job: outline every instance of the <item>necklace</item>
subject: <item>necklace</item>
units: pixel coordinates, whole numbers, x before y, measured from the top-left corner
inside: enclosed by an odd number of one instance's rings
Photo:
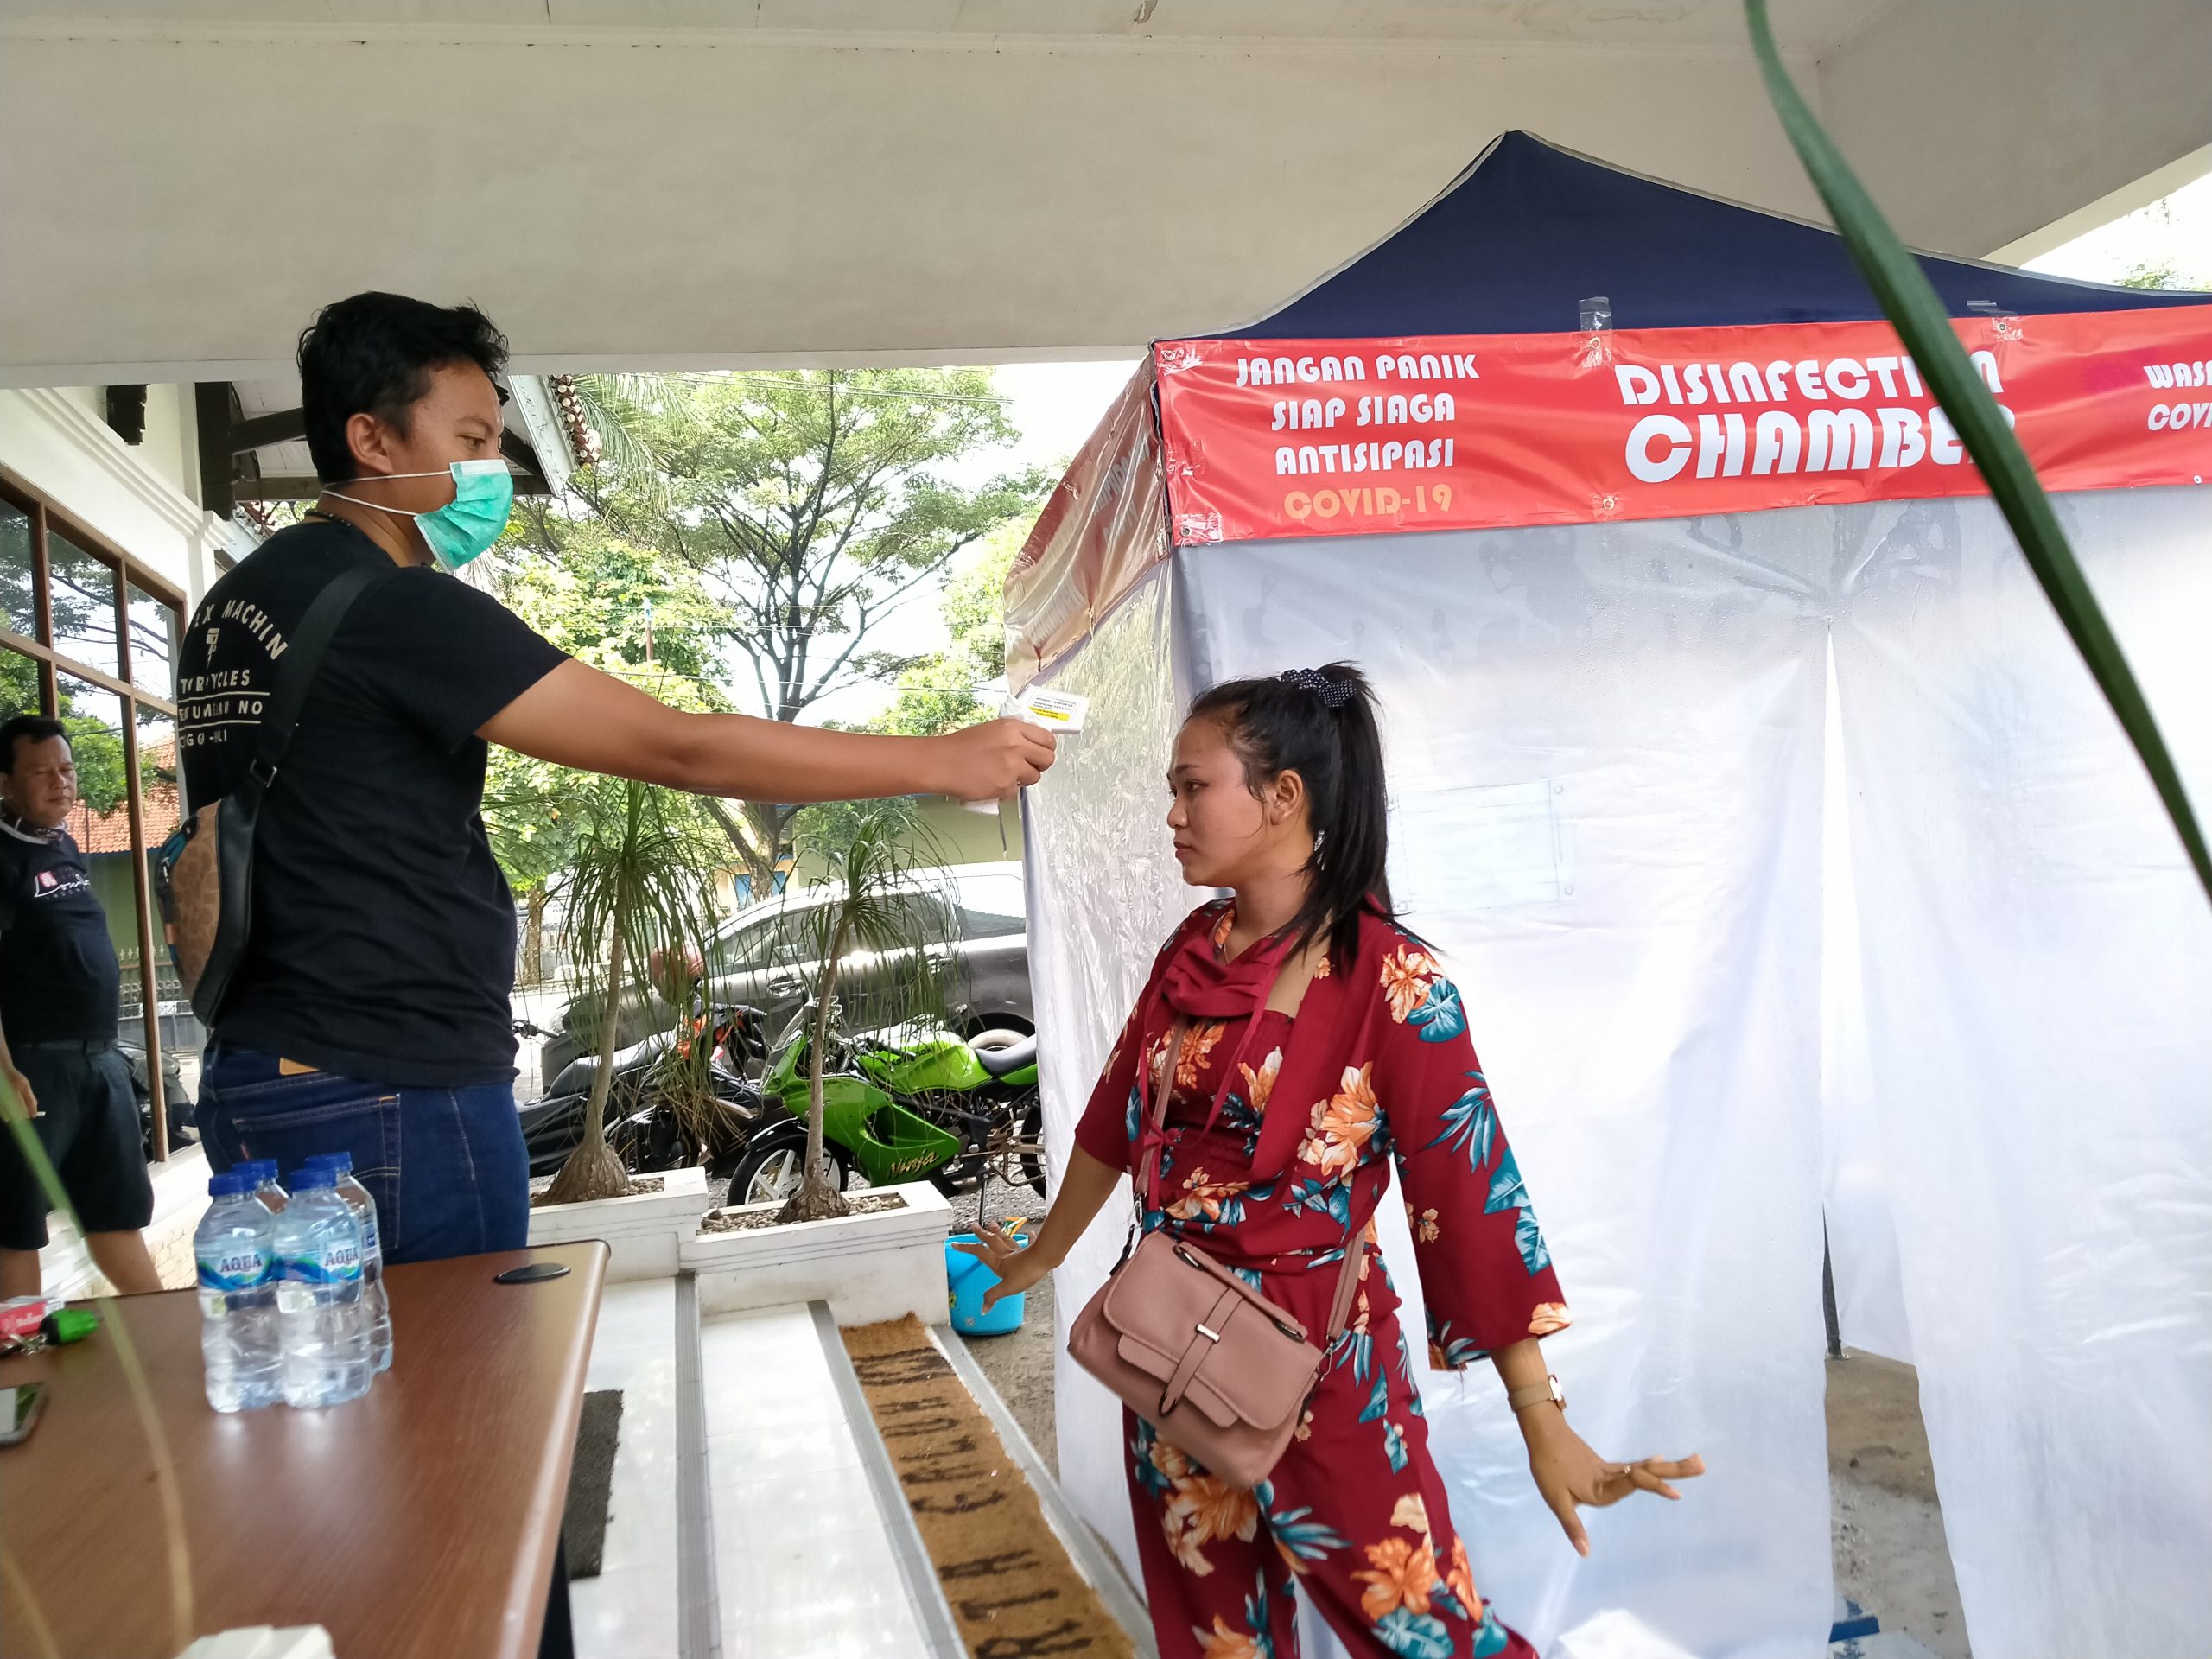
[[[62,832],[60,825],[47,830],[30,824],[10,809],[0,805],[0,829],[16,839],[38,844],[54,844],[59,842]]]

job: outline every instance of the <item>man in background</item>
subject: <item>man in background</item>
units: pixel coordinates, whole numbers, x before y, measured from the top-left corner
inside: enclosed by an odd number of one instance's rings
[[[72,745],[60,722],[41,715],[18,715],[0,724],[0,1076],[32,1125],[77,1214],[93,1262],[120,1294],[158,1291],[162,1288],[141,1231],[152,1219],[153,1196],[129,1065],[118,1047],[120,965],[83,855],[62,825],[78,798]],[[42,1288],[39,1253],[48,1241],[48,1197],[11,1132],[0,1135],[0,1297],[35,1294]]]

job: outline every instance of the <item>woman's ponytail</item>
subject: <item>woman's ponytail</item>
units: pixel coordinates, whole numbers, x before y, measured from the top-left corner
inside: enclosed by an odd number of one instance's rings
[[[1247,784],[1255,795],[1285,771],[1297,771],[1304,783],[1315,844],[1306,902],[1287,930],[1297,946],[1325,931],[1329,954],[1347,969],[1356,958],[1361,910],[1393,911],[1387,881],[1388,800],[1375,693],[1363,673],[1341,661],[1320,668],[1288,671],[1279,677],[1226,682],[1196,698],[1190,715],[1217,718],[1245,765]]]

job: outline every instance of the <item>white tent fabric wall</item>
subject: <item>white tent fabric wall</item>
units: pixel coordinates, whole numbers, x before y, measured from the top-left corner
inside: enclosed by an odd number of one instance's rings
[[[1395,899],[1450,965],[1579,1325],[1547,1344],[1585,1434],[1610,1456],[1700,1451],[1729,1478],[1695,1487],[1682,1505],[1630,1504],[1591,1517],[1593,1559],[1579,1563],[1535,1493],[1494,1372],[1430,1377],[1430,1425],[1482,1586],[1533,1641],[1566,1651],[1620,1651],[1586,1626],[1632,1609],[1646,1636],[1701,1655],[1807,1654],[1819,1646],[1831,1614],[1819,1295],[1818,1126],[1807,1110],[1817,1090],[1819,878],[1824,637],[1804,594],[1818,588],[1829,546],[1821,516],[1770,514],[1750,518],[1236,545],[1179,555],[1195,683],[1349,657],[1375,677],[1387,713]],[[1402,1255],[1393,1276],[1409,1291],[1415,1275]]]
[[[1950,1548],[1974,1651],[1993,1656],[2063,1654],[2136,1659],[2201,1652],[2212,1622],[2212,1512],[2202,1487],[2212,1447],[2212,920],[2143,772],[1988,502],[1881,509],[1855,543],[1835,633],[1870,1046],[1914,1353]],[[2148,489],[2064,497],[2060,512],[2174,749],[2201,817],[2212,807],[2212,540],[2201,492]]]
[[[1165,760],[1185,703],[1173,667],[1169,569],[1163,564],[1122,601],[1052,683],[1091,699],[1084,732],[1063,740],[1057,765],[1026,794],[1025,832],[1033,1006],[1039,1032],[1046,1134],[1054,1192],[1071,1150],[1074,1126],[1162,943],[1190,905],[1162,828],[1166,806]],[[1116,1546],[1134,1580],[1141,1582],[1123,1471],[1120,1402],[1066,1356],[1065,1339],[1071,1321],[1117,1262],[1132,1213],[1126,1182],[1054,1277],[1059,1338],[1054,1400],[1060,1484],[1091,1526]]]
[[[1832,652],[1827,671],[1823,824],[1823,887],[1821,1112],[1823,1153],[1823,1209],[1840,1337],[1846,1349],[1909,1363],[1913,1360],[1884,1153],[1884,1136],[1873,1082],[1863,991],[1857,896],[1853,870],[1840,690]]]
[[[1508,1618],[1545,1644],[1629,1607],[1665,1639],[1705,1656],[1808,1654],[1819,1646],[1831,1612],[1821,1357],[1818,1129],[1808,1104],[1817,1096],[1820,812],[1825,639],[1816,593],[1830,545],[1824,516],[1770,514],[1749,520],[1215,547],[1176,557],[1176,634],[1194,683],[1351,656],[1377,678],[1389,715],[1399,899],[1457,969],[1481,1050],[1581,1325],[1551,1345],[1586,1434],[1617,1454],[1700,1451],[1727,1473],[1680,1505],[1634,1504],[1593,1517],[1594,1560],[1580,1565],[1535,1495],[1493,1373],[1431,1379],[1431,1423],[1481,1580]],[[1177,709],[1146,702],[1141,743],[1121,764],[1075,747],[1034,798],[1039,916],[1032,922],[1046,1046],[1090,1066],[1103,1058],[1161,931],[1196,895],[1157,901],[1166,864],[1160,776]],[[1128,1539],[1116,1418],[1063,1365],[1062,1476],[1111,1537]],[[1154,597],[1122,607],[1049,677],[1095,696],[1143,655],[1155,690],[1169,684]],[[1061,1306],[1073,1311],[1111,1265],[1122,1230],[1102,1224],[1060,1278]],[[1047,1125],[1064,1146],[1089,1077],[1048,1074]],[[1416,1333],[1421,1313],[1401,1214],[1386,1205],[1386,1244]],[[1118,712],[1095,705],[1080,744],[1103,737]]]
[[[2212,1446],[2212,920],[2141,773],[1986,501],[1792,510],[1681,521],[1213,546],[1178,553],[1046,677],[1095,699],[1087,728],[1032,798],[1033,949],[1055,1165],[1160,937],[1193,900],[1168,860],[1158,778],[1190,687],[1347,656],[1378,681],[1390,751],[1396,898],[1452,965],[1579,1325],[1547,1344],[1584,1433],[1608,1456],[1702,1451],[1713,1471],[1676,1506],[1637,1501],[1590,1517],[1594,1557],[1577,1563],[1535,1496],[1493,1375],[1427,1378],[1433,1440],[1484,1589],[1541,1649],[1567,1659],[1818,1653],[1831,1606],[1819,1273],[1825,1192],[1848,1335],[1913,1350],[1965,1607],[1977,1652],[2132,1658],[2190,1651],[2212,1622],[2212,1524],[2199,1480]],[[2140,490],[2069,498],[2062,506],[2201,803],[2212,801],[2212,568],[2198,494]],[[1134,1567],[1116,1408],[1063,1358],[1058,1408],[1063,1481]],[[1064,1325],[1112,1266],[1124,1230],[1102,1220],[1058,1276]],[[1397,1207],[1385,1204],[1385,1249],[1416,1332],[1420,1295]]]

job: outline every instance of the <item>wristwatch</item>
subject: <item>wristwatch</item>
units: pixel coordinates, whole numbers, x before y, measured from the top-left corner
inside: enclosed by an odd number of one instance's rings
[[[1509,1391],[1509,1406],[1516,1414],[1535,1405],[1550,1403],[1564,1413],[1566,1402],[1563,1389],[1556,1375],[1548,1375],[1545,1381]]]

